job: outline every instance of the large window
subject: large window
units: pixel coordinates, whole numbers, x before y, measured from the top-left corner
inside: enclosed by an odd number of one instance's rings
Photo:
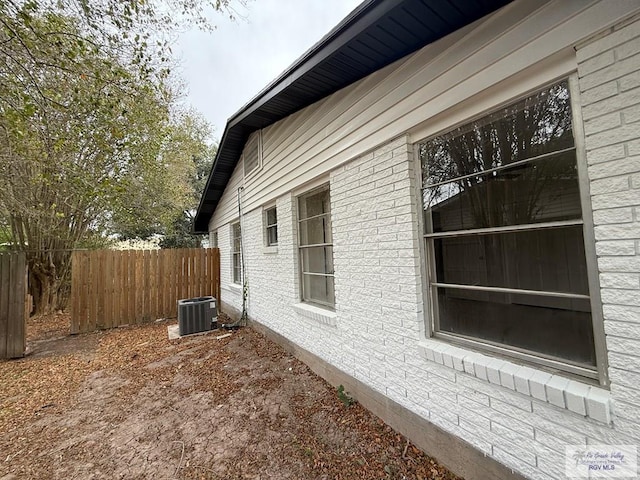
[[[241,255],[241,226],[239,222],[232,225],[232,267],[233,283],[240,284],[242,280]]]
[[[595,377],[596,357],[584,239],[581,202],[568,82],[560,82],[487,116],[418,144],[423,176],[424,222],[431,298],[434,306],[434,331],[436,335],[541,363]]]
[[[302,301],[333,307],[335,303],[334,284],[333,250],[330,211],[330,202],[329,187],[325,187],[310,192],[298,198],[299,214],[299,249],[301,273]]]

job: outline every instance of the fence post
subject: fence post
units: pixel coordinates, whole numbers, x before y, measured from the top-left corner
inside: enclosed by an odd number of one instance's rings
[[[26,344],[27,297],[26,266],[26,255],[22,252],[16,253],[0,253],[0,358],[15,358],[24,356]]]

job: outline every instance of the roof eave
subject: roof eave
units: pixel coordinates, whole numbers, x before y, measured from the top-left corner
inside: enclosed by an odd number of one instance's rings
[[[430,0],[366,0],[354,10],[333,29],[239,110],[227,121],[218,150],[195,216],[193,229],[195,233],[206,233],[211,216],[214,212],[235,167],[240,158],[243,146],[251,132],[265,127],[362,78],[412,52],[469,24],[507,4],[512,0],[450,0],[441,8],[442,1],[434,2]],[[419,9],[429,8],[439,18],[444,17],[443,11],[455,12],[444,24],[455,25],[407,51],[403,50],[380,55],[380,62],[374,70],[366,71],[358,78],[350,78],[334,85],[316,84],[314,94],[301,101],[294,95],[296,84],[307,75],[321,69],[323,62],[329,62],[332,56],[346,52],[351,41],[370,41],[371,36],[366,34],[367,30],[393,17],[394,11],[399,12],[412,7]],[[275,100],[290,104],[283,114],[280,108],[274,108]],[[221,185],[213,186],[216,181]]]

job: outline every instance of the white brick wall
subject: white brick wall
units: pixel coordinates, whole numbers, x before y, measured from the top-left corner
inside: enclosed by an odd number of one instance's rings
[[[242,303],[241,288],[234,288],[233,283],[232,260],[232,228],[231,224],[226,224],[217,229],[220,254],[221,298],[221,308],[227,313],[235,317],[242,311]]]
[[[242,236],[245,243],[247,278],[249,287],[248,310],[249,316],[278,331],[290,324],[286,317],[291,315],[291,305],[297,302],[298,283],[297,256],[293,246],[297,244],[297,236],[294,215],[294,199],[290,196],[279,198],[276,204],[278,223],[278,247],[266,250],[273,253],[265,253],[263,209],[257,209],[246,215],[244,222],[246,233]]]
[[[640,313],[640,182],[640,116],[640,18],[636,17],[613,28],[593,41],[577,49],[582,105],[595,228],[596,245],[607,340],[611,394],[615,407],[614,425],[616,431],[632,435],[637,440],[640,436]]]
[[[412,189],[415,176],[412,167],[412,154],[406,138],[402,137],[375,151],[345,165],[331,173],[331,192],[335,271],[336,275],[336,311],[339,328],[345,331],[344,346],[345,362],[342,368],[358,379],[393,398],[406,398],[406,376],[408,368],[405,362],[405,352],[415,350],[419,337],[418,314],[421,310],[421,297],[419,293],[419,259],[416,255],[418,244],[415,195]]]
[[[330,176],[336,291],[336,315],[323,317],[295,305],[300,302],[297,240],[296,199],[291,193],[277,199],[279,245],[276,253],[264,251],[263,209],[244,213],[243,228],[249,289],[248,314],[253,318],[402,405],[510,467],[533,479],[564,478],[564,446],[571,444],[640,444],[640,255],[640,57],[637,46],[640,33],[638,18],[581,45],[577,52],[598,261],[607,338],[611,394],[601,398],[601,391],[532,369],[518,369],[502,361],[493,362],[475,354],[433,346],[434,340],[426,340],[421,279],[419,246],[422,241],[417,222],[420,211],[415,190],[419,173],[415,169],[410,141],[403,136],[334,170]],[[227,224],[218,228],[224,303],[241,309],[241,295],[226,288],[231,280],[231,227]],[[613,415],[605,406],[612,399]]]

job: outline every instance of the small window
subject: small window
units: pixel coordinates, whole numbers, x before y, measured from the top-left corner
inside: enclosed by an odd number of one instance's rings
[[[245,177],[259,167],[261,154],[261,132],[257,131],[251,135],[245,145],[243,156],[244,173]]]
[[[239,222],[232,225],[232,255],[233,283],[240,284],[242,280],[241,257],[241,227]]]
[[[520,101],[417,145],[422,167],[425,235],[431,295],[434,306],[434,333],[441,336],[565,370],[593,376],[596,369],[596,354],[583,229],[582,206],[568,82],[564,81],[546,88]]]
[[[301,196],[298,200],[299,212],[299,248],[301,275],[302,298],[304,302],[316,303],[324,306],[333,307],[335,303],[334,284],[333,249],[332,238],[329,187],[325,186]]]
[[[211,232],[210,237],[210,248],[218,248],[218,230]]]
[[[265,212],[266,236],[266,246],[276,246],[278,243],[277,218],[277,214],[276,207],[267,209]]]

